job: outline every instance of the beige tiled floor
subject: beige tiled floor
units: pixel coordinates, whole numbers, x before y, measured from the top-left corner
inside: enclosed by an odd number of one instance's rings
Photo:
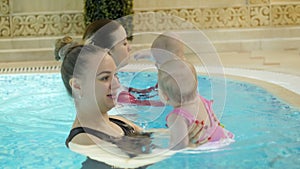
[[[220,56],[221,60],[225,67],[237,67],[253,69],[264,70],[278,72],[286,73],[300,76],[300,51],[296,50],[290,50],[288,51],[255,51],[247,53],[221,53]]]
[[[273,85],[277,83],[273,83],[276,79],[281,82],[286,84],[288,84],[284,86],[290,86],[300,92],[300,85],[295,84],[295,78],[300,79],[300,50],[291,50],[283,51],[277,50],[279,51],[265,51],[241,52],[237,52],[219,53],[220,59],[222,63],[225,68],[238,68],[237,71],[240,69],[255,70],[260,70],[253,73],[252,77],[261,75],[258,73],[267,72],[272,72],[272,77],[266,76],[266,79],[257,80],[256,78],[250,78],[245,75],[244,78],[242,73],[235,73],[240,75],[238,76],[230,75],[225,73],[227,77],[232,78],[238,79],[244,81],[257,84],[278,96],[284,100],[295,106],[300,108],[300,97],[299,92],[297,93],[286,88],[281,86]],[[272,83],[267,82],[269,78],[275,79]],[[291,77],[285,78],[285,76],[278,76],[276,75],[291,75]],[[197,64],[197,58],[192,58],[193,62]]]
[[[292,50],[284,51],[280,50],[278,51],[263,51],[241,52],[227,52],[219,53],[220,60],[224,67],[229,67],[249,69],[262,70],[268,71],[285,73],[300,76],[300,51],[296,50]],[[192,55],[189,59],[193,61],[193,63],[200,64],[199,59],[193,56]]]

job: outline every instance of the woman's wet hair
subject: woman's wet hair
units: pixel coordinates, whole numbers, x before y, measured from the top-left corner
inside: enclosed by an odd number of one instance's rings
[[[116,21],[107,19],[100,19],[93,22],[89,25],[88,25],[84,34],[82,38],[85,44],[91,44],[104,48],[110,49],[116,44],[115,39],[113,39],[112,33],[118,29],[121,25],[121,24]]]
[[[72,37],[68,36],[56,40],[55,45],[54,52],[55,60],[62,61],[61,70],[61,74],[63,82],[69,94],[72,95],[72,89],[69,83],[70,79],[74,76],[74,71],[77,60],[78,62],[78,57],[82,51],[83,47],[86,51],[84,55],[95,52],[101,48],[104,49],[110,49],[116,44],[115,40],[112,35],[121,25],[121,24],[113,20],[105,19],[100,19],[95,21],[88,26],[82,38],[83,43],[79,43],[74,41]],[[80,61],[79,74],[81,71],[80,67],[82,67],[86,61],[86,59],[81,59]],[[101,47],[99,49],[95,46]]]
[[[98,20],[97,20],[91,23],[87,26],[83,35],[82,40],[85,41],[88,39],[89,39],[101,28],[112,21],[113,20],[107,19],[100,19]]]
[[[57,60],[62,61],[61,68],[61,77],[63,81],[65,88],[66,86],[67,91],[71,96],[72,94],[72,89],[69,83],[70,80],[73,76],[74,71],[77,60],[83,47],[84,46],[77,43],[73,43],[73,39],[69,36],[65,36],[65,37],[56,40],[54,52],[56,61]]]
[[[78,43],[74,42],[73,38],[69,36],[65,36],[65,37],[58,39],[55,41],[54,52],[55,60],[59,61],[63,61],[64,59],[64,57],[69,50],[68,49],[70,45],[74,45]]]
[[[61,75],[64,85],[66,88],[68,93],[72,96],[72,89],[69,83],[70,79],[74,77],[75,75],[77,76],[81,76],[84,71],[88,69],[87,63],[90,56],[97,56],[97,52],[102,51],[104,51],[102,49],[96,46],[92,45],[85,45],[77,43],[74,42],[70,40],[70,37],[63,37],[62,39],[58,39],[56,42],[54,52],[55,50],[55,59],[57,60],[61,60],[62,58],[61,71]],[[76,67],[76,72],[75,69],[75,65]],[[68,39],[67,41],[64,39]],[[78,56],[82,55],[82,57]]]

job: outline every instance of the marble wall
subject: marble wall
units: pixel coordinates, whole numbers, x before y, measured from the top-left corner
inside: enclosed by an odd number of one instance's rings
[[[152,1],[144,0],[135,0],[135,11],[139,18],[143,18],[144,22],[139,25],[135,24],[138,30],[140,26],[145,30],[151,30],[151,27],[147,28],[145,27],[145,23],[150,22],[152,15],[148,13],[154,11],[154,12],[159,13],[162,18],[168,18],[168,15],[173,15],[185,19],[200,29],[246,28],[255,28],[278,27],[300,26],[300,0],[224,0],[217,1],[201,0],[193,1],[195,0],[176,1],[172,1],[172,3],[166,3],[171,1],[150,0]],[[176,24],[171,25],[169,24],[170,29],[176,29]],[[170,21],[165,21],[166,25]]]
[[[184,30],[196,28],[203,30],[215,46],[219,52],[266,50],[280,49],[281,50],[300,50],[300,8],[300,0],[191,0],[134,0],[134,32],[154,32],[168,30]],[[79,38],[85,30],[83,12],[84,4],[84,0],[0,0],[0,62],[22,61],[45,60],[53,60],[53,48],[54,40],[65,35],[69,35]],[[136,43],[140,45],[151,43],[151,39],[144,38],[139,42],[137,37]],[[174,17],[176,17],[188,24],[179,23]]]
[[[170,29],[178,29],[177,25],[168,20],[169,15],[177,16],[191,23],[200,29],[224,29],[237,28],[241,29],[246,28],[286,27],[300,26],[300,0],[222,0],[218,1],[204,0],[148,0],[134,0],[134,10],[137,17],[139,17],[139,22],[135,22],[135,31],[152,31],[153,27],[151,24],[152,11],[161,17],[161,22]],[[65,34],[78,35],[82,34],[84,29],[83,14],[83,0],[0,0],[0,38],[21,37],[56,36]],[[161,29],[165,29],[163,26]]]
[[[66,34],[82,34],[84,29],[83,18],[83,1],[79,0],[0,0],[0,38],[25,37],[55,36]]]

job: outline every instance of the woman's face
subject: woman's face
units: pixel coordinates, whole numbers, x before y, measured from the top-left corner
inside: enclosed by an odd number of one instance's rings
[[[117,30],[112,33],[113,39],[115,40],[116,44],[111,48],[110,53],[112,56],[114,60],[117,67],[122,67],[128,64],[129,54],[131,48],[126,38],[127,38],[127,35],[125,30],[121,25]]]
[[[120,86],[116,74],[115,76],[116,66],[111,56],[107,55],[106,55],[103,59],[98,69],[96,74],[95,85],[95,89],[97,102],[101,112],[106,112],[110,110],[110,109],[114,107],[114,100],[117,94],[117,90]]]

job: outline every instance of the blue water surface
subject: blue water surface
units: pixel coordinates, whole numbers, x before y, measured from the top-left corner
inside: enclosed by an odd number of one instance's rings
[[[226,98],[221,119],[226,128],[235,134],[235,142],[216,151],[206,151],[179,153],[166,160],[157,163],[148,167],[149,169],[198,168],[220,169],[237,168],[245,169],[250,168],[287,168],[291,169],[300,167],[300,111],[259,87],[251,84],[234,81],[226,79]],[[67,149],[64,142],[68,134],[75,116],[75,110],[72,99],[67,94],[59,74],[21,74],[17,75],[0,75],[0,87],[0,166],[5,169],[26,168],[41,168],[45,169],[60,168],[80,168],[82,163],[86,158]],[[120,80],[123,84],[142,88],[155,85],[156,81],[156,73],[131,73],[119,73]],[[142,110],[146,107],[140,107],[140,115],[133,119],[145,128],[156,128],[165,127],[165,116],[170,109],[168,106],[160,115]],[[211,79],[204,76],[199,76],[199,91],[206,97],[211,97],[210,85]]]

